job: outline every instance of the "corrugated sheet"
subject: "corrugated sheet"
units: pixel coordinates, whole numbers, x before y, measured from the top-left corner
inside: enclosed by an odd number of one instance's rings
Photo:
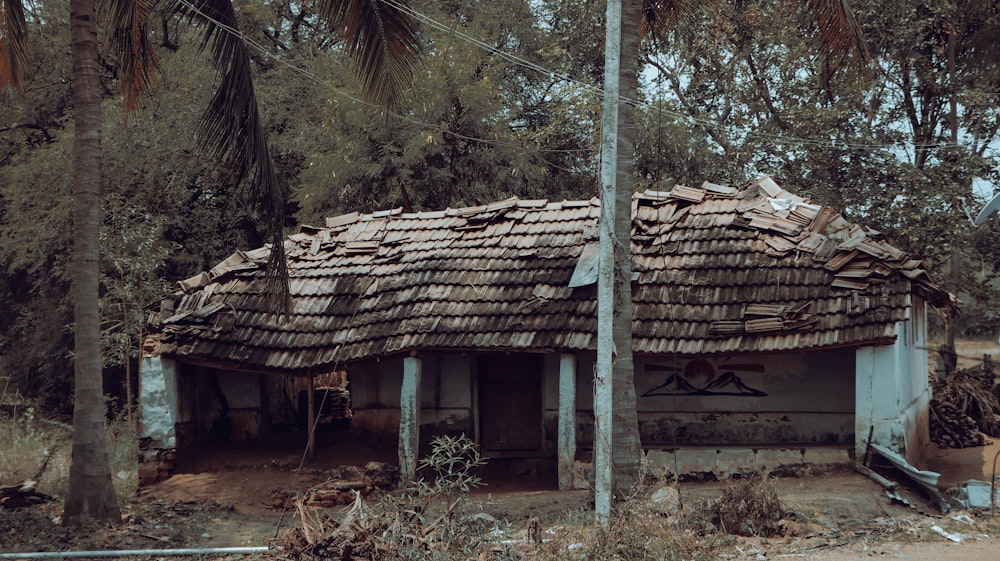
[[[234,254],[207,273],[186,280],[155,324],[163,353],[260,368],[296,371],[414,350],[451,349],[595,350],[596,346],[596,286],[568,287],[584,246],[597,238],[598,201],[547,202],[511,199],[477,207],[408,214],[395,210],[328,219],[326,228],[305,227],[287,241],[293,312],[279,319],[260,308],[267,248]],[[695,354],[784,351],[888,341],[895,337],[895,322],[908,318],[912,291],[946,309],[950,297],[929,280],[920,263],[869,231],[848,223],[835,210],[806,203],[767,178],[729,191],[713,186],[636,194],[633,246],[637,282],[633,283],[635,352]]]

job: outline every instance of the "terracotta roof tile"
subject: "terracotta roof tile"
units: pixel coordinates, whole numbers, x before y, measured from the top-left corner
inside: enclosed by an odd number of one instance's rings
[[[353,213],[327,220],[324,228],[304,227],[287,241],[293,312],[280,320],[259,308],[268,248],[235,253],[207,273],[184,281],[157,326],[163,353],[246,367],[299,371],[412,350],[451,349],[595,350],[596,346],[596,292],[593,285],[568,287],[585,245],[597,240],[598,200],[556,202],[510,199],[476,207],[407,214],[396,209],[370,214]],[[639,275],[633,286],[635,352],[642,353],[712,354],[737,351],[766,352],[885,342],[895,338],[896,322],[909,318],[913,292],[947,310],[950,296],[931,283],[922,265],[867,229],[850,224],[831,208],[810,204],[766,178],[738,189],[710,186],[637,194],[634,200],[633,268]]]

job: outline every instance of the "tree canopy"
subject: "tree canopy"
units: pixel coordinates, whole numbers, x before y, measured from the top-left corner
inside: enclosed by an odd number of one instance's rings
[[[637,102],[636,189],[668,187],[674,183],[741,183],[765,172],[819,203],[828,204],[879,230],[912,253],[927,258],[939,281],[948,277],[947,257],[957,239],[963,255],[964,330],[972,334],[996,330],[995,270],[1000,263],[997,221],[973,230],[968,219],[998,183],[996,143],[1000,76],[994,54],[997,12],[988,2],[876,2],[854,7],[873,56],[873,73],[827,72],[828,61],[815,56],[810,30],[789,2],[721,2],[716,13],[643,42],[642,86]],[[402,206],[418,210],[475,204],[512,196],[531,198],[589,198],[595,196],[600,99],[595,92],[603,76],[603,6],[581,1],[503,2],[413,2],[410,7],[423,18],[418,38],[424,48],[412,85],[392,110],[372,104],[342,55],[349,46],[327,33],[310,4],[282,1],[237,4],[235,15],[247,40],[263,130],[269,140],[277,182],[290,193],[283,227],[321,221],[324,216]],[[214,93],[214,70],[199,53],[199,31],[169,13],[154,13],[149,24],[163,72],[123,128],[125,101],[117,92],[113,68],[105,68],[102,287],[106,367],[134,358],[142,310],[157,306],[161,289],[206,268],[237,249],[256,247],[268,241],[266,227],[235,184],[236,176],[199,147],[198,121]],[[0,297],[0,375],[11,378],[20,392],[45,398],[49,407],[68,409],[72,305],[69,300],[70,172],[67,165],[72,143],[68,48],[69,22],[60,3],[33,2],[26,16],[33,74],[23,96],[6,89],[0,97]]]

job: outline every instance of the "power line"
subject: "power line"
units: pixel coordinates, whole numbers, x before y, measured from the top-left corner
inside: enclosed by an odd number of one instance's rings
[[[737,129],[734,125],[728,125],[657,107],[648,102],[624,97],[619,97],[623,101],[637,107],[643,107],[696,125],[734,131],[747,136],[755,136],[776,141],[851,150],[856,149],[869,150],[906,148],[910,146],[921,149],[926,149],[963,146],[956,142],[924,143],[899,143],[893,144],[875,143],[839,142],[833,139],[823,140]],[[568,75],[558,73],[539,65],[504,51],[437,21],[430,17],[396,0],[380,0],[422,21],[439,30],[449,32],[479,48],[525,68],[573,83],[603,99],[603,90],[592,85],[579,81]]]
[[[721,130],[748,138],[753,137],[787,145],[809,146],[847,151],[858,150],[872,151],[881,150],[931,149],[964,146],[954,142],[926,143],[901,142],[895,143],[859,142],[845,142],[834,139],[819,139],[750,130],[663,108],[642,100],[620,97],[622,101],[651,112],[656,112],[696,126]],[[603,99],[603,90],[593,85],[578,80],[567,74],[560,73],[488,44],[483,41],[442,23],[396,0],[381,0],[434,28],[454,35],[467,43],[516,65],[577,86],[584,93]],[[222,23],[200,10],[188,0],[178,0],[182,4],[223,31],[237,37],[269,59],[273,60],[348,99],[385,113],[406,122],[431,129],[440,129],[440,127],[386,109],[352,95],[314,73],[277,56],[264,46],[232,27]],[[517,147],[521,144],[469,136],[450,131],[441,132],[466,141],[500,146]],[[594,153],[594,149],[540,149],[544,153]]]
[[[284,66],[318,84],[353,102],[361,104],[406,122],[434,130],[440,130],[440,126],[421,121],[402,114],[396,113],[350,94],[317,74],[277,56],[265,47],[237,29],[223,23],[202,11],[188,0],[179,0],[179,3],[190,9],[204,19],[214,24],[221,30],[240,39],[245,43],[259,52],[266,58],[274,61]],[[447,130],[442,130],[442,135],[477,143],[520,148],[522,144],[501,141],[470,136]],[[550,153],[591,153],[595,150],[590,148],[572,149],[557,149],[539,148],[539,152]]]

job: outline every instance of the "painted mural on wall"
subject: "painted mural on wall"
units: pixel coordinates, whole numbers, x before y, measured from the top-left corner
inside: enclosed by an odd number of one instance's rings
[[[747,373],[764,373],[764,365],[748,363],[722,363],[717,365],[706,359],[698,358],[689,361],[682,366],[651,363],[645,364],[644,369],[647,376],[661,378],[663,382],[645,391],[641,397],[676,396],[729,396],[762,397],[768,393],[749,386],[742,380],[741,375]]]

